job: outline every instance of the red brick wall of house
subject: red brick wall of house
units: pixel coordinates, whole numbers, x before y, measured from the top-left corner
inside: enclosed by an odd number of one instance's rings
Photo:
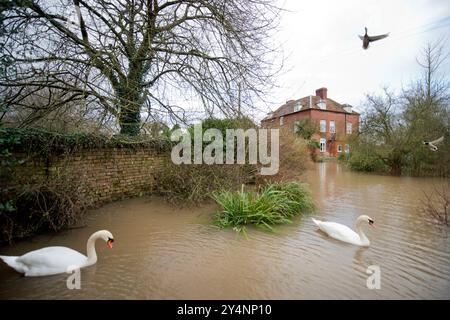
[[[338,152],[338,144],[342,145],[342,153],[345,149],[345,140],[348,136],[346,133],[346,122],[352,123],[352,132],[357,134],[359,126],[359,114],[351,114],[339,112],[334,112],[325,110],[311,109],[306,110],[290,114],[284,116],[283,123],[283,127],[287,127],[294,130],[294,122],[302,119],[309,118],[313,121],[316,121],[319,127],[320,120],[326,120],[326,133],[317,132],[313,135],[312,139],[319,141],[321,137],[327,140],[327,152],[321,153],[319,149],[317,152],[326,156],[337,156],[341,153]],[[265,121],[261,124],[264,127],[276,128],[280,126],[280,121],[279,117],[269,121]],[[330,130],[330,120],[334,120],[335,124],[336,134],[334,142],[330,142],[331,135]]]

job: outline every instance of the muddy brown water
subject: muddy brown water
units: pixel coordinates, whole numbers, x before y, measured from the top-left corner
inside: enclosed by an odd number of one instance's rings
[[[314,217],[338,222],[353,226],[355,218],[361,214],[367,214],[375,220],[375,228],[368,229],[366,233],[371,242],[370,248],[361,248],[333,240],[317,231],[309,216],[298,219],[291,225],[277,227],[275,234],[253,229],[249,229],[249,238],[237,237],[233,230],[221,230],[211,225],[211,213],[217,208],[212,204],[193,209],[179,209],[172,207],[155,197],[132,199],[109,204],[90,213],[87,228],[71,230],[53,235],[43,235],[8,246],[0,247],[0,255],[19,255],[45,246],[58,245],[68,246],[84,253],[87,237],[97,229],[109,229],[115,236],[114,248],[110,251],[101,241],[97,243],[98,263],[81,271],[81,290],[69,290],[66,286],[67,274],[34,278],[22,277],[0,262],[0,298],[5,299],[268,299],[382,299],[386,298],[411,299],[450,299],[450,236],[434,224],[431,218],[417,211],[422,190],[431,188],[433,184],[440,183],[438,179],[377,176],[351,172],[335,163],[320,163],[307,174],[318,207]],[[379,265],[381,273],[381,288],[371,290],[366,287],[367,274],[366,269],[371,265]]]

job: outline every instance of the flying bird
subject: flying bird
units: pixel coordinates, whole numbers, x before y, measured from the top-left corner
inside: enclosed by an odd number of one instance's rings
[[[365,27],[365,35],[363,36],[359,35],[359,37],[363,42],[363,49],[367,49],[369,47],[369,43],[375,41],[385,38],[389,35],[389,33],[381,35],[375,36],[369,36],[367,33],[367,27]]]
[[[424,141],[423,140],[423,144],[427,146],[432,151],[437,151],[438,149],[438,147],[436,145],[440,143],[444,140],[444,136],[441,136],[441,137],[433,141],[428,141],[430,142]]]

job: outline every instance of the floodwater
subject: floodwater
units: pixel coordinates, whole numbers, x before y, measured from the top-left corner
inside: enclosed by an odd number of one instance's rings
[[[309,217],[304,217],[287,226],[279,226],[274,234],[251,228],[248,239],[237,237],[233,230],[221,230],[211,225],[211,213],[216,209],[213,204],[193,209],[179,209],[169,206],[157,197],[139,198],[109,204],[90,213],[86,228],[69,230],[55,235],[43,235],[8,246],[0,247],[0,255],[19,255],[45,246],[58,245],[68,246],[84,253],[87,238],[96,230],[108,228],[115,236],[114,248],[110,251],[102,241],[97,242],[98,261],[96,265],[81,270],[81,290],[68,290],[66,284],[67,274],[34,278],[22,277],[0,262],[0,298],[5,299],[267,299],[450,299],[450,237],[444,229],[437,227],[432,218],[417,211],[423,190],[429,189],[441,180],[433,179],[366,175],[348,171],[335,163],[319,163],[308,175],[317,205],[314,217],[346,224],[353,227],[354,221],[360,214],[367,214],[375,220],[375,228],[365,228],[372,245],[367,249],[332,240],[317,230]],[[374,265],[380,268],[380,289],[368,289],[366,282],[369,275],[365,270]]]

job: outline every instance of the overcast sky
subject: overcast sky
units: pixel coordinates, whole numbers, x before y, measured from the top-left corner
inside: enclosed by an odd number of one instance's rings
[[[260,108],[274,110],[287,100],[300,98],[315,93],[315,88],[328,87],[328,96],[338,102],[351,104],[361,112],[361,104],[365,94],[379,91],[382,86],[390,85],[395,90],[405,85],[418,76],[420,72],[416,59],[421,49],[427,42],[447,38],[445,51],[450,54],[450,0],[364,0],[318,0],[312,1],[282,0],[279,5],[287,11],[282,13],[279,29],[276,34],[276,38],[285,56],[285,71],[276,79],[277,87],[270,95],[271,104]],[[368,50],[362,50],[362,42],[357,35],[364,35],[364,26],[368,28],[369,35],[391,33],[388,38],[371,43]],[[446,73],[450,75],[450,58],[442,68]]]

